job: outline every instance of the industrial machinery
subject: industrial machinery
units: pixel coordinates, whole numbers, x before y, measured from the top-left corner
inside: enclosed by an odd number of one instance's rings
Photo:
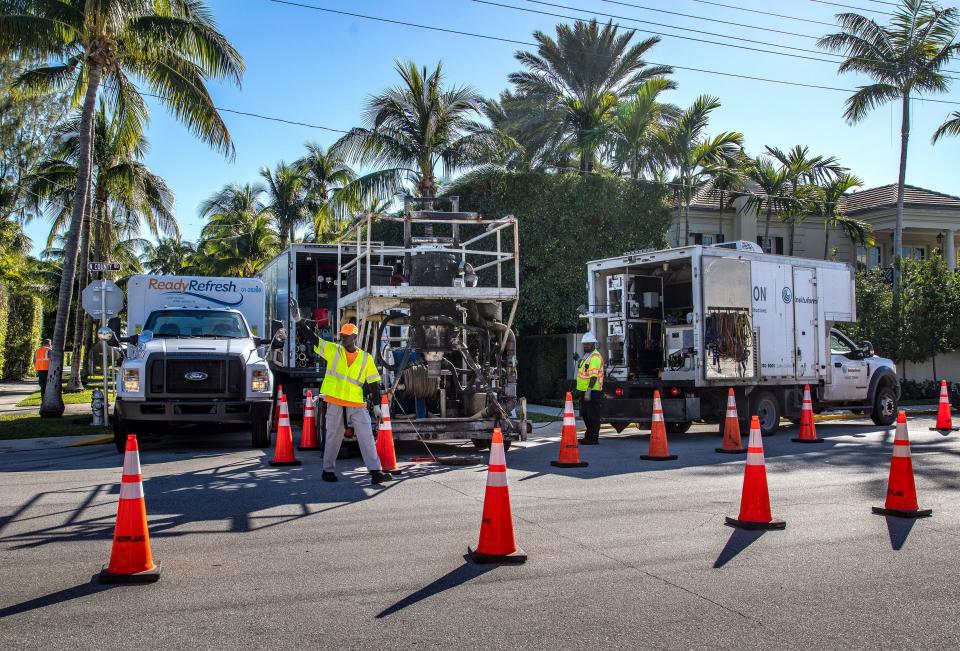
[[[525,401],[517,395],[517,341],[512,326],[519,300],[519,248],[517,222],[513,215],[490,220],[477,213],[460,211],[457,197],[447,198],[406,198],[402,215],[364,214],[357,218],[339,243],[341,257],[337,266],[345,293],[338,298],[338,323],[357,322],[360,326],[360,346],[375,355],[386,389],[393,394],[393,433],[397,439],[471,439],[480,450],[488,446],[494,427],[501,427],[506,442],[523,438],[527,429]]]

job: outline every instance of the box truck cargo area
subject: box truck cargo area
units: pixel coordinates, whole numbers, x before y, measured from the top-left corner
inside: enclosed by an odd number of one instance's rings
[[[835,400],[833,371],[837,368],[829,342],[832,324],[856,320],[853,271],[845,264],[772,255],[736,248],[695,246],[622,256],[588,263],[589,321],[607,361],[607,416],[615,428],[649,420],[653,389],[663,390],[665,418],[675,431],[685,430],[693,420],[723,417],[728,387],[734,387],[745,403],[740,415],[744,416],[761,405],[768,411],[766,432],[775,431],[780,416],[799,416],[800,392],[804,384],[811,384],[821,404],[856,402],[860,408],[873,402],[870,385],[843,401]],[[896,384],[893,362],[874,357],[873,373],[886,378],[883,384]],[[881,420],[894,417],[888,408]]]

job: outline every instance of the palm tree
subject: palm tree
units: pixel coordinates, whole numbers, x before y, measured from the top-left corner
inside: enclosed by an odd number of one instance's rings
[[[228,185],[200,205],[200,216],[209,219],[201,231],[197,257],[206,273],[251,277],[265,265],[279,250],[280,237],[274,227],[275,222],[260,198],[265,188],[258,184],[235,185]]]
[[[716,163],[706,167],[705,174],[713,187],[719,194],[719,205],[718,234],[723,237],[724,214],[732,200],[733,194],[742,191],[747,161],[741,150],[740,155],[732,157],[723,157]]]
[[[333,148],[326,149],[315,143],[306,143],[307,155],[297,160],[295,164],[301,171],[306,192],[305,199],[307,211],[312,220],[314,241],[324,241],[327,236],[338,231],[340,223],[357,204],[358,199],[368,191],[357,179],[357,175]]]
[[[572,149],[559,131],[543,119],[543,108],[537,100],[524,95],[505,90],[500,93],[499,99],[488,99],[484,100],[483,113],[498,136],[492,149],[484,154],[483,163],[506,170],[519,171],[562,169],[569,167],[573,158]]]
[[[678,227],[681,207],[684,215],[684,234],[682,243],[678,240],[678,244],[685,245],[689,239],[689,207],[695,194],[708,179],[708,170],[721,162],[724,158],[735,159],[741,155],[743,136],[740,132],[723,132],[712,138],[704,135],[711,112],[720,107],[720,102],[715,96],[703,95],[698,97],[690,107],[680,113],[674,125],[663,132],[662,137],[671,164],[675,171],[674,184],[677,209]]]
[[[765,220],[764,239],[769,238],[771,220],[774,209],[779,213],[790,209],[791,198],[786,195],[790,180],[788,171],[785,167],[776,165],[769,157],[757,157],[752,160],[746,169],[746,178],[759,189],[760,193],[748,193],[746,207],[755,211],[758,215],[765,210]]]
[[[935,132],[932,138],[932,143],[936,143],[941,138],[948,135],[952,136],[956,136],[960,135],[960,111],[954,111],[943,124],[941,124]]]
[[[267,168],[261,168],[260,175],[265,181],[265,189],[267,196],[266,208],[273,220],[279,236],[279,245],[281,249],[286,248],[288,242],[294,242],[296,229],[308,220],[308,210],[306,200],[306,182],[301,168],[296,165],[288,165],[282,161],[272,171]]]
[[[645,81],[636,91],[634,96],[621,101],[612,120],[613,143],[611,147],[614,166],[619,169],[625,169],[630,178],[639,179],[645,174],[669,166],[669,152],[662,145],[665,141],[662,132],[676,123],[680,110],[674,105],[657,102],[660,93],[673,87],[673,83],[665,78],[659,77]]]
[[[781,215],[781,219],[789,224],[789,255],[793,257],[795,249],[795,233],[796,225],[802,222],[806,214],[806,204],[801,194],[811,195],[811,190],[799,191],[802,185],[826,180],[842,173],[846,169],[839,165],[835,157],[810,156],[808,146],[797,145],[786,152],[776,147],[767,146],[766,150],[768,154],[781,163],[788,176],[791,197],[795,199],[787,202]]]
[[[402,80],[402,84],[370,99],[365,110],[366,127],[355,127],[334,145],[335,154],[355,160],[359,165],[382,168],[357,180],[369,191],[381,196],[391,195],[406,181],[413,182],[417,196],[434,197],[437,190],[436,168],[439,164],[447,174],[480,160],[483,153],[491,148],[496,137],[494,132],[474,119],[481,116],[483,98],[470,86],[444,88],[441,63],[431,73],[411,62],[402,63],[397,61],[396,69]]]
[[[873,241],[870,225],[865,222],[849,217],[843,211],[842,198],[846,193],[855,188],[862,187],[863,181],[856,176],[844,173],[832,178],[822,180],[817,186],[818,196],[811,204],[813,214],[824,220],[824,259],[829,259],[829,241],[830,229],[841,230],[855,246],[869,246]]]
[[[888,26],[881,26],[869,17],[854,13],[838,13],[837,19],[842,31],[820,38],[818,47],[845,54],[846,58],[839,66],[839,72],[862,73],[875,82],[861,87],[847,99],[844,116],[850,124],[862,121],[872,109],[894,101],[901,103],[901,141],[894,243],[895,262],[900,259],[902,244],[904,191],[910,130],[910,96],[947,92],[950,81],[942,70],[960,48],[956,42],[958,15],[956,7],[944,9],[931,0],[902,0],[902,4],[896,8]],[[894,279],[895,297],[899,297],[899,269],[895,263]]]
[[[208,78],[230,79],[238,83],[244,69],[240,55],[218,31],[203,0],[59,0],[0,0],[0,54],[11,56],[29,55],[50,60],[50,64],[24,72],[18,79],[21,86],[38,90],[69,89],[82,108],[79,135],[78,172],[64,251],[64,267],[55,322],[48,385],[40,412],[44,416],[61,416],[64,410],[61,394],[62,361],[80,229],[88,204],[94,141],[94,117],[98,92],[103,84],[106,99],[125,117],[126,136],[134,139],[149,111],[133,79],[148,86],[163,104],[199,137],[228,155],[233,149],[231,138],[204,84]]]
[[[196,254],[196,247],[191,242],[174,237],[160,239],[156,244],[147,243],[140,258],[143,265],[151,274],[175,275],[181,274],[191,255]]]
[[[611,22],[601,26],[596,20],[575,22],[573,26],[562,24],[556,25],[556,40],[539,31],[533,33],[538,44],[537,53],[522,51],[514,55],[527,70],[510,74],[509,79],[521,94],[539,103],[540,127],[557,132],[570,142],[579,157],[579,169],[582,174],[592,171],[597,153],[606,141],[619,100],[632,94],[641,83],[656,77],[664,77],[674,72],[669,66],[648,66],[643,57],[661,38],[652,37],[631,45],[634,31],[622,31]]]

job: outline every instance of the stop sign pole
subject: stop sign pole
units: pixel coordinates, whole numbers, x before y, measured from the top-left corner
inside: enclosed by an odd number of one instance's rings
[[[99,290],[99,306],[101,329],[107,325],[108,305],[107,298],[108,286],[106,278],[106,273],[120,270],[120,264],[115,262],[88,262],[88,271],[101,273],[101,280]],[[103,425],[109,424],[108,375],[111,369],[108,368],[107,342],[101,341],[102,347],[103,396]]]

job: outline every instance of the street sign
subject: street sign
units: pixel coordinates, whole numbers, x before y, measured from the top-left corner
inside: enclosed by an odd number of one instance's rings
[[[82,306],[86,313],[95,318],[107,318],[118,316],[124,305],[124,299],[123,294],[119,287],[112,281],[102,279],[91,282],[83,291],[81,296]]]
[[[88,262],[88,271],[93,272],[119,271],[121,270],[121,266],[119,262]]]

